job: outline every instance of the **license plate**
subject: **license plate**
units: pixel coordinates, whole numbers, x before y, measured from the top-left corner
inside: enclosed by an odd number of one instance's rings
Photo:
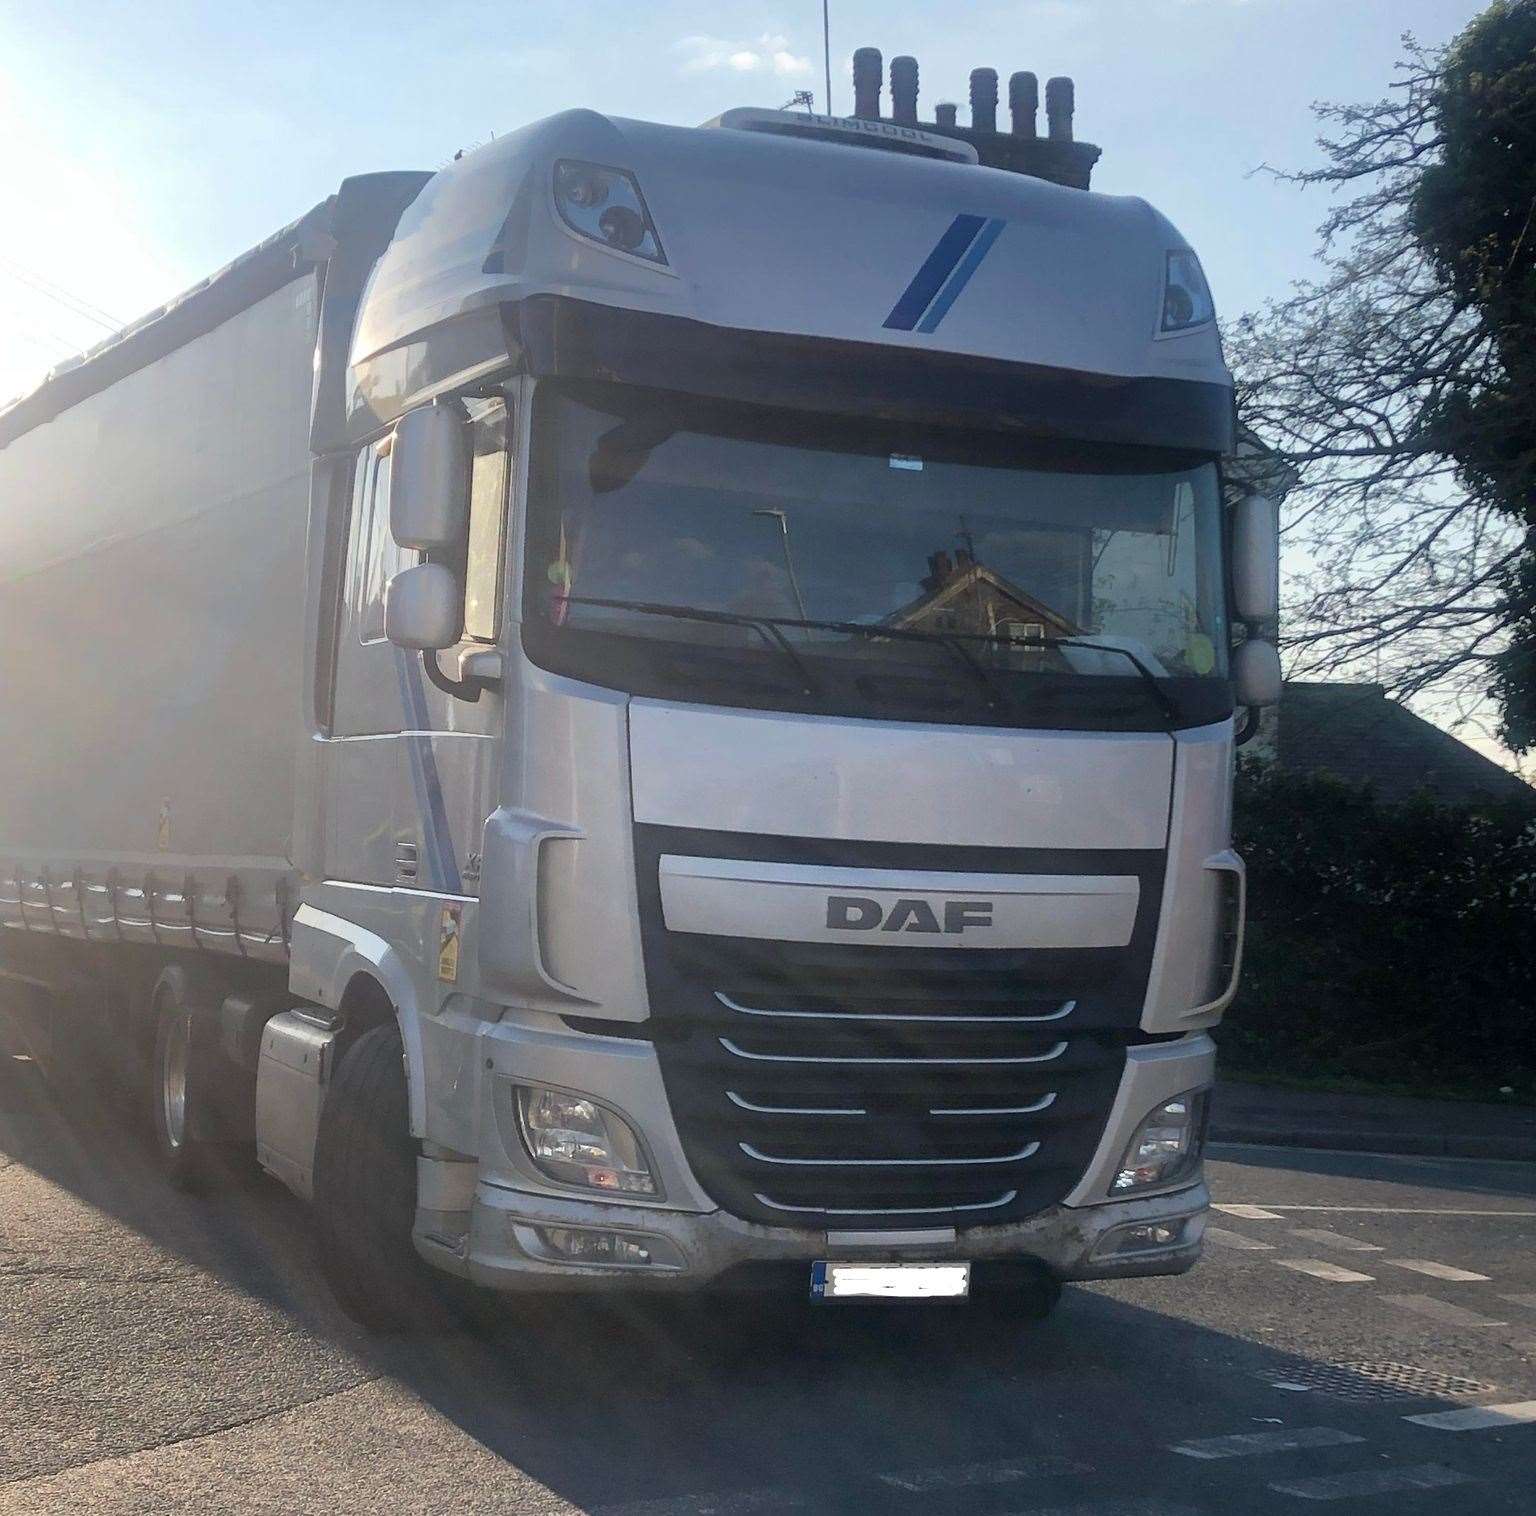
[[[896,1299],[931,1298],[964,1298],[969,1292],[970,1263],[937,1264],[861,1263],[818,1261],[812,1265],[811,1294],[813,1299],[877,1298]]]

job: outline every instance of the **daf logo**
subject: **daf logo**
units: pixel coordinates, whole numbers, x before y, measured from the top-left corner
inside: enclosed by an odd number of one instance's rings
[[[993,925],[994,903],[990,901],[950,900],[943,903],[941,920],[933,905],[923,898],[900,898],[892,904],[888,914],[878,901],[865,897],[834,895],[827,898],[826,926],[831,929],[852,931],[912,932],[959,935],[970,927],[988,927]]]

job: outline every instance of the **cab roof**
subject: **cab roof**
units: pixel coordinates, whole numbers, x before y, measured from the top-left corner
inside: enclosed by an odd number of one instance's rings
[[[741,129],[729,121],[688,129],[573,109],[521,129],[461,157],[431,178],[404,215],[365,292],[353,339],[354,366],[478,309],[550,294],[744,331],[873,343],[1122,377],[1162,377],[1230,386],[1214,321],[1175,335],[1158,332],[1167,254],[1188,244],[1146,201],[1069,188],[1004,170],[828,140]],[[554,166],[566,160],[624,170],[638,183],[666,256],[664,266],[582,236],[563,221],[554,199]]]

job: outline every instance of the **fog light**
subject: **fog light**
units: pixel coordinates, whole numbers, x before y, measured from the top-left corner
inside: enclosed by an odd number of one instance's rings
[[[640,1140],[632,1126],[617,1113],[587,1097],[540,1086],[518,1086],[517,1102],[521,1134],[530,1157],[543,1174],[559,1183],[616,1194],[654,1196],[660,1194]]]
[[[1094,1257],[1103,1258],[1165,1250],[1181,1243],[1184,1239],[1188,1218],[1176,1218],[1169,1220],[1129,1225],[1115,1228],[1104,1235],[1094,1250]]]
[[[1186,1093],[1157,1107],[1144,1121],[1130,1144],[1111,1189],[1113,1194],[1155,1186],[1168,1186],[1185,1178],[1197,1167],[1203,1150],[1209,1091],[1201,1090]]]
[[[621,1233],[569,1228],[539,1227],[535,1229],[541,1242],[553,1253],[574,1262],[615,1263],[645,1266],[654,1262],[650,1249],[638,1241]]]

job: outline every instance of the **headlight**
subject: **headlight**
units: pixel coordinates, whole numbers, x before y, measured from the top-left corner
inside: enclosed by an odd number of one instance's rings
[[[1198,259],[1192,251],[1184,249],[1167,252],[1161,320],[1161,330],[1165,333],[1196,327],[1214,319],[1214,305]]]
[[[1199,1090],[1186,1093],[1159,1106],[1143,1122],[1127,1151],[1111,1189],[1115,1195],[1143,1188],[1168,1186],[1191,1174],[1199,1162],[1204,1144],[1209,1090]]]
[[[620,1115],[588,1098],[540,1086],[518,1086],[517,1097],[520,1130],[529,1155],[541,1172],[556,1182],[604,1192],[654,1196],[660,1193],[636,1131]]]
[[[554,166],[554,197],[562,219],[577,235],[664,266],[668,263],[635,176],[626,170],[573,160],[562,160]]]

